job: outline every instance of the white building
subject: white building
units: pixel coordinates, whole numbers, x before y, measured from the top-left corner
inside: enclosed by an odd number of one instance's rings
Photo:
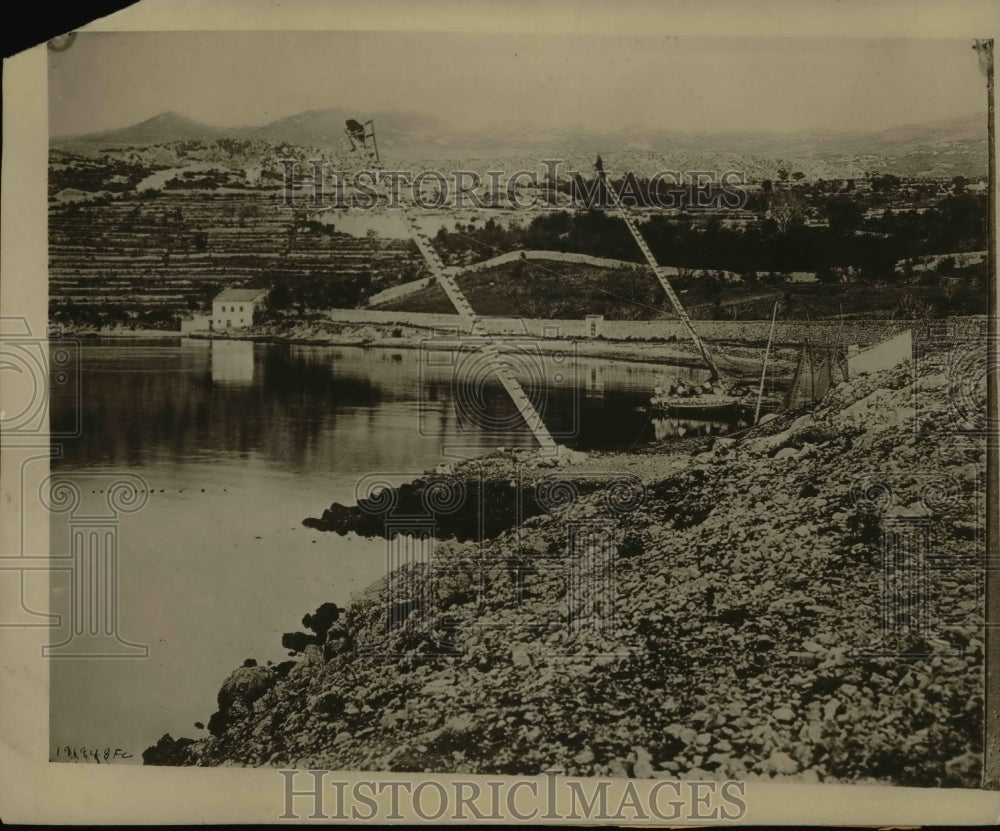
[[[211,328],[216,331],[234,328],[240,328],[247,327],[253,324],[254,312],[263,307],[268,291],[264,289],[247,289],[227,288],[220,292],[213,301]]]

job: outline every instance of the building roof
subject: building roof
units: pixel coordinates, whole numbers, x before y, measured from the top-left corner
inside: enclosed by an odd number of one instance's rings
[[[255,289],[225,288],[214,299],[215,302],[250,302],[267,293],[267,289]]]

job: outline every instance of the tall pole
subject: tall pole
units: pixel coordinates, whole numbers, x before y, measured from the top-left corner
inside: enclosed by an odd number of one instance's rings
[[[993,38],[976,43],[987,81],[988,122],[988,216],[987,221],[988,257],[987,368],[987,402],[987,469],[986,473],[987,505],[994,503],[1000,482],[1000,446],[998,440],[997,338],[998,334],[996,217],[996,143],[995,122]],[[984,747],[983,787],[995,790],[1000,789],[1000,628],[1000,516],[997,511],[986,508],[986,621]]]
[[[776,318],[776,314],[778,306],[778,302],[776,300],[773,310],[769,336],[764,358],[760,383],[753,424],[757,424],[759,417],[766,376],[768,362],[774,333]]]
[[[692,340],[709,369],[712,382],[721,380],[721,374],[715,362],[707,350],[702,340],[697,333],[688,314],[666,276],[665,272],[658,263],[636,224],[607,179],[603,166],[598,156],[598,183],[605,183],[605,189],[608,197],[622,218],[672,305],[674,310],[686,328]]]

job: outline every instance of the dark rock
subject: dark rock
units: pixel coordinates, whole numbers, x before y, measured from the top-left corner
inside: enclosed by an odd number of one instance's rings
[[[475,600],[477,589],[473,574],[469,571],[455,571],[441,574],[437,582],[437,594],[439,606],[443,610],[447,610],[455,606],[460,606]]]
[[[513,461],[509,461],[484,479],[478,463],[468,473],[430,474],[396,488],[394,498],[387,498],[381,493],[352,507],[335,503],[318,518],[303,519],[304,526],[343,535],[352,532],[368,537],[385,536],[385,521],[392,516],[425,515],[430,507],[434,515],[436,539],[468,541],[497,537],[517,523],[564,507],[561,503],[554,506],[547,489],[534,482],[517,485],[514,477],[501,476],[502,472],[514,474]],[[607,480],[598,475],[595,479],[577,478],[573,480],[574,498],[578,500],[592,492],[605,490]],[[558,461],[564,463],[581,461],[586,455],[563,450]]]
[[[215,711],[209,719],[207,727],[210,734],[217,737],[222,735],[234,721],[232,717],[220,711]]]
[[[328,718],[336,718],[343,714],[345,710],[345,701],[343,697],[340,693],[331,691],[317,695],[310,700],[309,707],[310,711]]]
[[[742,626],[744,622],[750,618],[751,614],[750,610],[744,607],[735,607],[721,610],[717,617],[719,621],[728,625],[738,628]]]
[[[221,712],[228,713],[239,705],[245,707],[260,697],[272,687],[277,679],[277,672],[271,667],[248,667],[244,666],[236,670],[226,679],[218,693],[218,704]]]
[[[642,540],[638,535],[630,534],[623,540],[618,549],[618,554],[620,558],[629,559],[638,556],[644,553],[645,547]]]
[[[322,641],[333,624],[338,621],[343,610],[334,603],[327,602],[320,605],[313,614],[306,614],[302,620],[302,624],[316,634],[318,644]]]
[[[328,633],[333,625],[339,620],[341,615],[345,610],[333,603],[327,602],[319,606],[314,613],[303,615],[302,624],[313,632],[312,635],[301,632],[291,632],[282,634],[282,647],[290,650],[290,654],[304,653],[309,645],[322,646],[326,643]]]
[[[393,603],[391,607],[387,610],[387,623],[389,629],[396,629],[403,625],[409,618],[412,613],[424,609],[424,602],[420,599],[411,599]]]
[[[315,636],[300,632],[290,632],[282,634],[281,645],[292,653],[300,653],[304,652],[307,646],[316,643]]]
[[[348,629],[341,627],[332,627],[327,634],[327,639],[323,649],[323,657],[326,662],[337,656],[351,652],[355,646],[355,640],[353,635]]]
[[[754,639],[754,649],[758,651],[771,651],[775,646],[775,641],[770,636],[764,635],[760,635]]]
[[[149,747],[141,753],[144,765],[167,766],[183,766],[192,764],[187,749],[194,743],[194,739],[184,738],[173,739],[169,734],[164,734],[154,746]]]
[[[960,520],[956,520],[953,524],[953,529],[956,536],[970,540],[975,540],[980,532],[976,522]]]

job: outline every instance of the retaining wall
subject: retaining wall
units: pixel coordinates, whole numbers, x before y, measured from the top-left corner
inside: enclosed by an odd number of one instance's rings
[[[805,342],[828,343],[840,342],[868,346],[891,338],[902,330],[912,328],[913,323],[906,321],[879,321],[825,322],[779,321],[775,327],[775,343],[779,345],[800,344]],[[558,320],[496,317],[479,318],[479,331],[499,335],[526,335],[534,337],[549,337],[590,338],[587,320]],[[458,315],[374,310],[328,310],[325,315],[335,322],[375,325],[403,325],[434,329],[461,329],[461,321]],[[642,340],[665,339],[687,340],[689,336],[681,321],[665,319],[648,321],[624,321],[602,320],[599,331],[606,340]],[[697,332],[708,341],[730,341],[766,345],[770,328],[770,320],[750,321],[708,321],[698,320],[694,323]]]

